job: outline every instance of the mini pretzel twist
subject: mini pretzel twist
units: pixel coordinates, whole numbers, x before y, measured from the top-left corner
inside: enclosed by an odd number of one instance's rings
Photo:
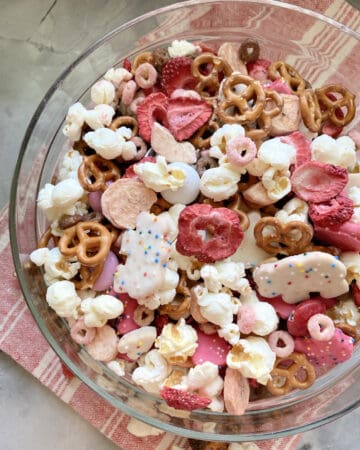
[[[210,120],[210,121],[201,127],[195,134],[190,141],[197,149],[206,149],[210,148],[210,141],[211,137],[216,131],[219,127],[219,125],[216,121],[212,120]]]
[[[224,81],[222,89],[224,96],[224,101],[220,102],[217,110],[217,114],[224,123],[237,123],[242,124],[254,122],[263,113],[266,97],[265,92],[259,81],[255,80],[248,76],[237,73],[234,73]],[[246,87],[242,91],[238,93],[234,91],[235,86],[243,83]]]
[[[265,106],[262,113],[263,114],[272,118],[278,115],[282,112],[283,104],[283,97],[277,92],[273,90],[267,89],[265,89],[265,94],[266,98],[265,102]]]
[[[281,223],[276,217],[264,217],[258,221],[254,229],[254,235],[256,240],[256,244],[268,253],[273,255],[278,254],[292,255],[302,253],[312,240],[313,235],[313,231],[311,226],[301,221],[292,221],[285,224]]]
[[[244,210],[244,203],[240,194],[238,193],[231,198],[229,202],[227,202],[226,207],[232,210],[238,215],[240,223],[240,227],[242,231],[246,231],[249,228],[250,224],[249,218]]]
[[[322,115],[317,97],[312,89],[307,89],[299,95],[300,109],[303,120],[308,129],[313,132],[318,132],[320,128],[322,120]]]
[[[80,222],[72,227],[64,230],[63,234],[60,239],[58,244],[60,252],[66,257],[74,257],[76,256],[79,262],[86,266],[96,266],[104,262],[109,252],[112,241],[112,236],[105,226],[96,222]]]
[[[172,205],[163,198],[164,197],[158,196],[157,200],[156,201],[151,207],[150,212],[153,214],[158,215],[165,211],[167,211],[171,206]]]
[[[268,391],[273,395],[284,395],[293,389],[307,389],[314,383],[316,376],[314,367],[309,362],[304,354],[295,352],[288,356],[283,358],[277,358],[273,369],[271,373],[271,379],[268,381],[267,386]],[[306,376],[303,381],[298,378],[299,372],[300,370],[304,371]],[[286,362],[290,362],[291,366],[284,367],[280,367]],[[282,380],[282,385],[278,382]]]
[[[202,53],[193,60],[192,65],[192,74],[198,81],[195,89],[200,95],[200,96],[206,100],[214,100],[217,96],[220,84],[220,79],[219,75],[222,73],[225,77],[229,77],[232,72],[231,66],[223,59],[211,53]],[[208,72],[209,65],[212,69]]]
[[[96,281],[100,275],[104,267],[104,263],[101,263],[96,266],[90,267],[82,265],[78,273],[71,281],[75,284],[75,288],[78,290],[83,290],[92,289]]]
[[[315,90],[315,92],[322,110],[322,120],[324,121],[328,119],[337,126],[342,127],[346,125],[354,118],[356,109],[355,104],[355,95],[341,85],[331,84]],[[336,115],[336,110],[340,108],[346,108],[346,114],[341,118]],[[334,95],[338,93],[338,97]]]
[[[111,123],[109,127],[109,128],[115,131],[121,127],[126,127],[131,129],[132,131],[132,137],[134,137],[138,135],[139,127],[138,129],[138,124],[137,120],[133,117],[129,116],[122,116],[115,118]]]
[[[106,160],[96,154],[84,158],[78,169],[78,178],[81,185],[86,191],[92,192],[100,190],[105,191],[107,187],[107,182],[112,181],[117,181],[120,177],[120,170],[113,162]]]
[[[49,247],[49,243],[52,239],[53,245],[53,246],[57,246],[59,239],[59,237],[53,235],[51,229],[50,225],[45,232],[42,235],[39,240],[37,248],[44,248]]]
[[[271,63],[268,69],[268,75],[271,80],[275,80],[279,78],[283,78],[286,82],[292,91],[296,95],[300,95],[304,91],[306,84],[305,80],[301,76],[292,66],[288,64],[283,61],[276,61]]]
[[[189,288],[187,284],[187,278],[185,272],[182,272],[180,278],[178,285],[176,289],[176,295],[174,300],[172,303],[160,306],[159,310],[160,314],[168,315],[171,319],[175,320],[179,320],[181,318],[186,318],[190,315],[191,293]]]

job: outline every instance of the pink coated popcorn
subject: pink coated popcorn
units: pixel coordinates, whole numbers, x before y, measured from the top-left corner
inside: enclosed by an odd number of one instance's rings
[[[134,80],[130,80],[128,81],[127,81],[123,88],[122,93],[121,100],[124,105],[129,106],[132,102],[134,99],[137,89],[137,85],[135,81]]]
[[[334,336],[335,330],[335,326],[333,320],[325,314],[316,314],[311,316],[307,323],[307,328],[311,337],[312,338],[319,341],[329,341]]]
[[[153,65],[151,65],[151,64],[146,62],[139,65],[135,72],[135,80],[137,84],[140,88],[146,89],[150,88],[155,85],[155,84],[157,80],[157,72]]]
[[[239,308],[237,316],[237,322],[239,329],[241,333],[248,334],[252,332],[256,322],[256,316],[254,310],[251,306],[252,305],[241,305]]]
[[[278,330],[271,333],[268,338],[268,342],[271,349],[276,353],[277,357],[281,358],[285,358],[289,356],[294,350],[294,340],[292,336],[287,332],[282,330]],[[282,342],[283,346],[280,345]]]
[[[91,343],[94,339],[96,335],[96,328],[91,328],[86,326],[84,322],[84,319],[78,319],[72,326],[70,332],[72,339],[76,342],[81,345],[87,345]]]
[[[248,164],[255,158],[257,153],[257,149],[255,143],[249,138],[241,136],[237,136],[229,141],[226,146],[226,154],[228,159],[230,163],[238,167],[242,167]]]

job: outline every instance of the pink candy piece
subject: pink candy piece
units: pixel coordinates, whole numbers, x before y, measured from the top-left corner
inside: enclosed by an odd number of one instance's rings
[[[241,305],[238,310],[237,318],[237,322],[239,329],[241,333],[247,334],[251,333],[256,323],[256,317],[255,313],[253,309],[250,305]]]
[[[90,207],[96,212],[101,212],[101,203],[102,191],[100,190],[98,191],[90,192],[88,195],[88,199]]]
[[[122,335],[134,330],[140,328],[134,320],[134,312],[138,305],[137,301],[126,294],[117,294],[117,296],[122,302],[124,306],[124,311],[121,317],[117,326],[117,332]]]
[[[100,275],[97,279],[93,287],[94,291],[103,291],[111,287],[113,282],[113,276],[116,271],[117,266],[119,262],[117,257],[111,250],[105,260],[103,269]]]
[[[260,300],[265,301],[272,305],[274,308],[279,317],[283,319],[287,319],[290,315],[294,308],[294,304],[289,304],[283,301],[281,296],[279,296],[272,298],[268,298],[261,296],[258,292],[257,295],[259,299]]]
[[[72,339],[76,342],[81,345],[87,345],[91,343],[94,339],[96,335],[96,328],[90,328],[86,326],[83,319],[78,319],[72,326],[70,332]]]
[[[147,150],[147,146],[144,141],[140,136],[135,136],[130,139],[131,143],[132,142],[136,145],[137,151],[137,152],[134,158],[135,160],[139,160],[145,156]]]
[[[135,81],[134,80],[130,80],[128,81],[127,81],[122,90],[121,100],[122,102],[125,106],[129,106],[132,102],[134,99],[137,89],[137,85]]]
[[[135,80],[139,87],[145,89],[152,88],[150,87],[154,86],[157,80],[157,72],[153,65],[151,65],[151,64],[146,62],[139,65],[135,72]]]
[[[341,249],[341,250],[359,252],[360,250],[360,224],[348,221],[334,227],[324,227],[314,226],[314,234],[317,239],[327,244],[332,245]]]
[[[302,338],[299,337],[295,338],[295,351],[303,353],[308,357],[309,361],[318,366],[332,366],[345,361],[350,358],[353,352],[354,342],[353,338],[344,334],[342,330],[336,328],[334,335],[330,341],[321,341],[306,337]]]
[[[268,342],[271,350],[275,352],[277,356],[281,358],[285,358],[289,356],[294,350],[294,339],[289,333],[285,331],[279,330],[280,331],[275,331],[270,334],[268,338]],[[284,344],[283,346],[279,346],[280,342]]]
[[[241,136],[237,136],[229,141],[226,146],[226,154],[228,159],[230,163],[238,167],[242,167],[250,163],[256,156],[257,152],[257,148],[254,142],[249,138]]]
[[[265,83],[264,87],[269,90],[272,90],[278,92],[276,93],[292,95],[292,91],[289,86],[285,81],[284,79],[280,78],[277,79],[269,83]]]
[[[192,358],[194,364],[201,364],[204,362],[208,361],[220,366],[225,365],[227,355],[230,350],[230,346],[223,338],[219,337],[217,333],[208,335],[197,329],[198,341],[198,346]]]
[[[319,341],[329,341],[334,336],[335,330],[335,326],[333,320],[325,314],[315,314],[308,320],[307,324],[307,328],[311,337]]]

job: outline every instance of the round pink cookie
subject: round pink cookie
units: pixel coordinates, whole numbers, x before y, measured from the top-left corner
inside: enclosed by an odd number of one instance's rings
[[[124,310],[122,315],[117,326],[117,332],[122,335],[134,330],[140,328],[134,320],[134,312],[138,305],[137,301],[126,294],[117,294],[117,296],[122,302],[124,306]]]
[[[113,280],[113,276],[119,263],[117,256],[111,250],[105,260],[103,269],[100,275],[97,279],[93,287],[94,291],[102,291],[107,289],[111,287]]]
[[[215,364],[221,366],[226,364],[226,359],[227,355],[230,350],[230,345],[222,338],[217,335],[217,333],[208,335],[197,329],[198,339],[198,346],[192,358],[195,365],[201,364],[207,361]]]

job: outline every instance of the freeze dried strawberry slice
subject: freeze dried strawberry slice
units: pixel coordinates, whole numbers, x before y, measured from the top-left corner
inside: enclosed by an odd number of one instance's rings
[[[167,115],[168,100],[167,96],[160,92],[156,92],[149,95],[138,105],[137,110],[137,116],[140,134],[146,142],[151,142],[151,132],[154,121],[158,121],[166,126],[167,124],[166,113]]]
[[[257,59],[256,61],[248,62],[246,65],[248,72],[249,75],[253,78],[263,82],[267,80],[268,78],[268,69],[271,63],[272,62],[264,59]]]
[[[310,299],[302,302],[295,307],[289,317],[287,321],[287,329],[289,333],[293,336],[301,337],[308,336],[307,323],[310,318],[311,317],[316,314],[324,314],[326,310],[326,305],[320,300],[314,299]]]
[[[314,236],[320,241],[333,246],[337,247],[342,250],[347,251],[351,251],[360,252],[360,224],[348,221],[335,227],[322,227],[315,225],[314,230]]]
[[[295,169],[291,177],[291,183],[293,192],[300,198],[308,202],[317,203],[327,202],[341,193],[344,189],[348,180],[348,173],[346,169],[341,167],[316,161],[308,161]]]
[[[308,214],[313,223],[321,227],[331,227],[336,226],[347,221],[352,217],[354,209],[352,200],[344,195],[340,195],[332,199],[327,202],[321,203],[311,203],[310,205]]]
[[[353,338],[344,334],[342,330],[336,328],[334,336],[328,341],[319,341],[309,337],[301,338],[295,338],[295,351],[303,353],[307,356],[310,362],[317,366],[334,366],[349,359],[353,352],[354,342]]]
[[[310,143],[302,133],[298,131],[296,131],[288,135],[280,138],[281,142],[289,144],[296,148],[296,162],[295,167],[298,167],[303,164],[311,160],[311,152]]]
[[[227,208],[214,208],[210,205],[206,204],[194,204],[184,208],[179,217],[178,224],[179,232],[176,244],[177,251],[183,255],[188,256],[196,256],[199,261],[209,263],[225,258],[235,253],[243,238],[243,233],[240,226],[239,217],[235,212]]]
[[[165,386],[160,391],[161,396],[166,402],[170,406],[176,409],[180,409],[190,411],[197,409],[202,409],[207,407],[212,401],[208,398],[204,397],[184,391]]]
[[[212,114],[212,106],[208,103],[204,101],[186,97],[170,98],[169,101],[167,115],[168,128],[176,139],[180,141],[187,139],[191,136],[203,125],[209,120]]]
[[[130,72],[131,72],[132,67],[131,62],[129,58],[125,58],[123,62],[123,68],[124,68]]]
[[[169,60],[164,66],[162,70],[161,83],[162,87],[166,94],[170,96],[172,92],[176,89],[194,89],[197,83],[196,78],[192,74],[191,68],[192,64],[192,58],[188,57],[174,57]]]

